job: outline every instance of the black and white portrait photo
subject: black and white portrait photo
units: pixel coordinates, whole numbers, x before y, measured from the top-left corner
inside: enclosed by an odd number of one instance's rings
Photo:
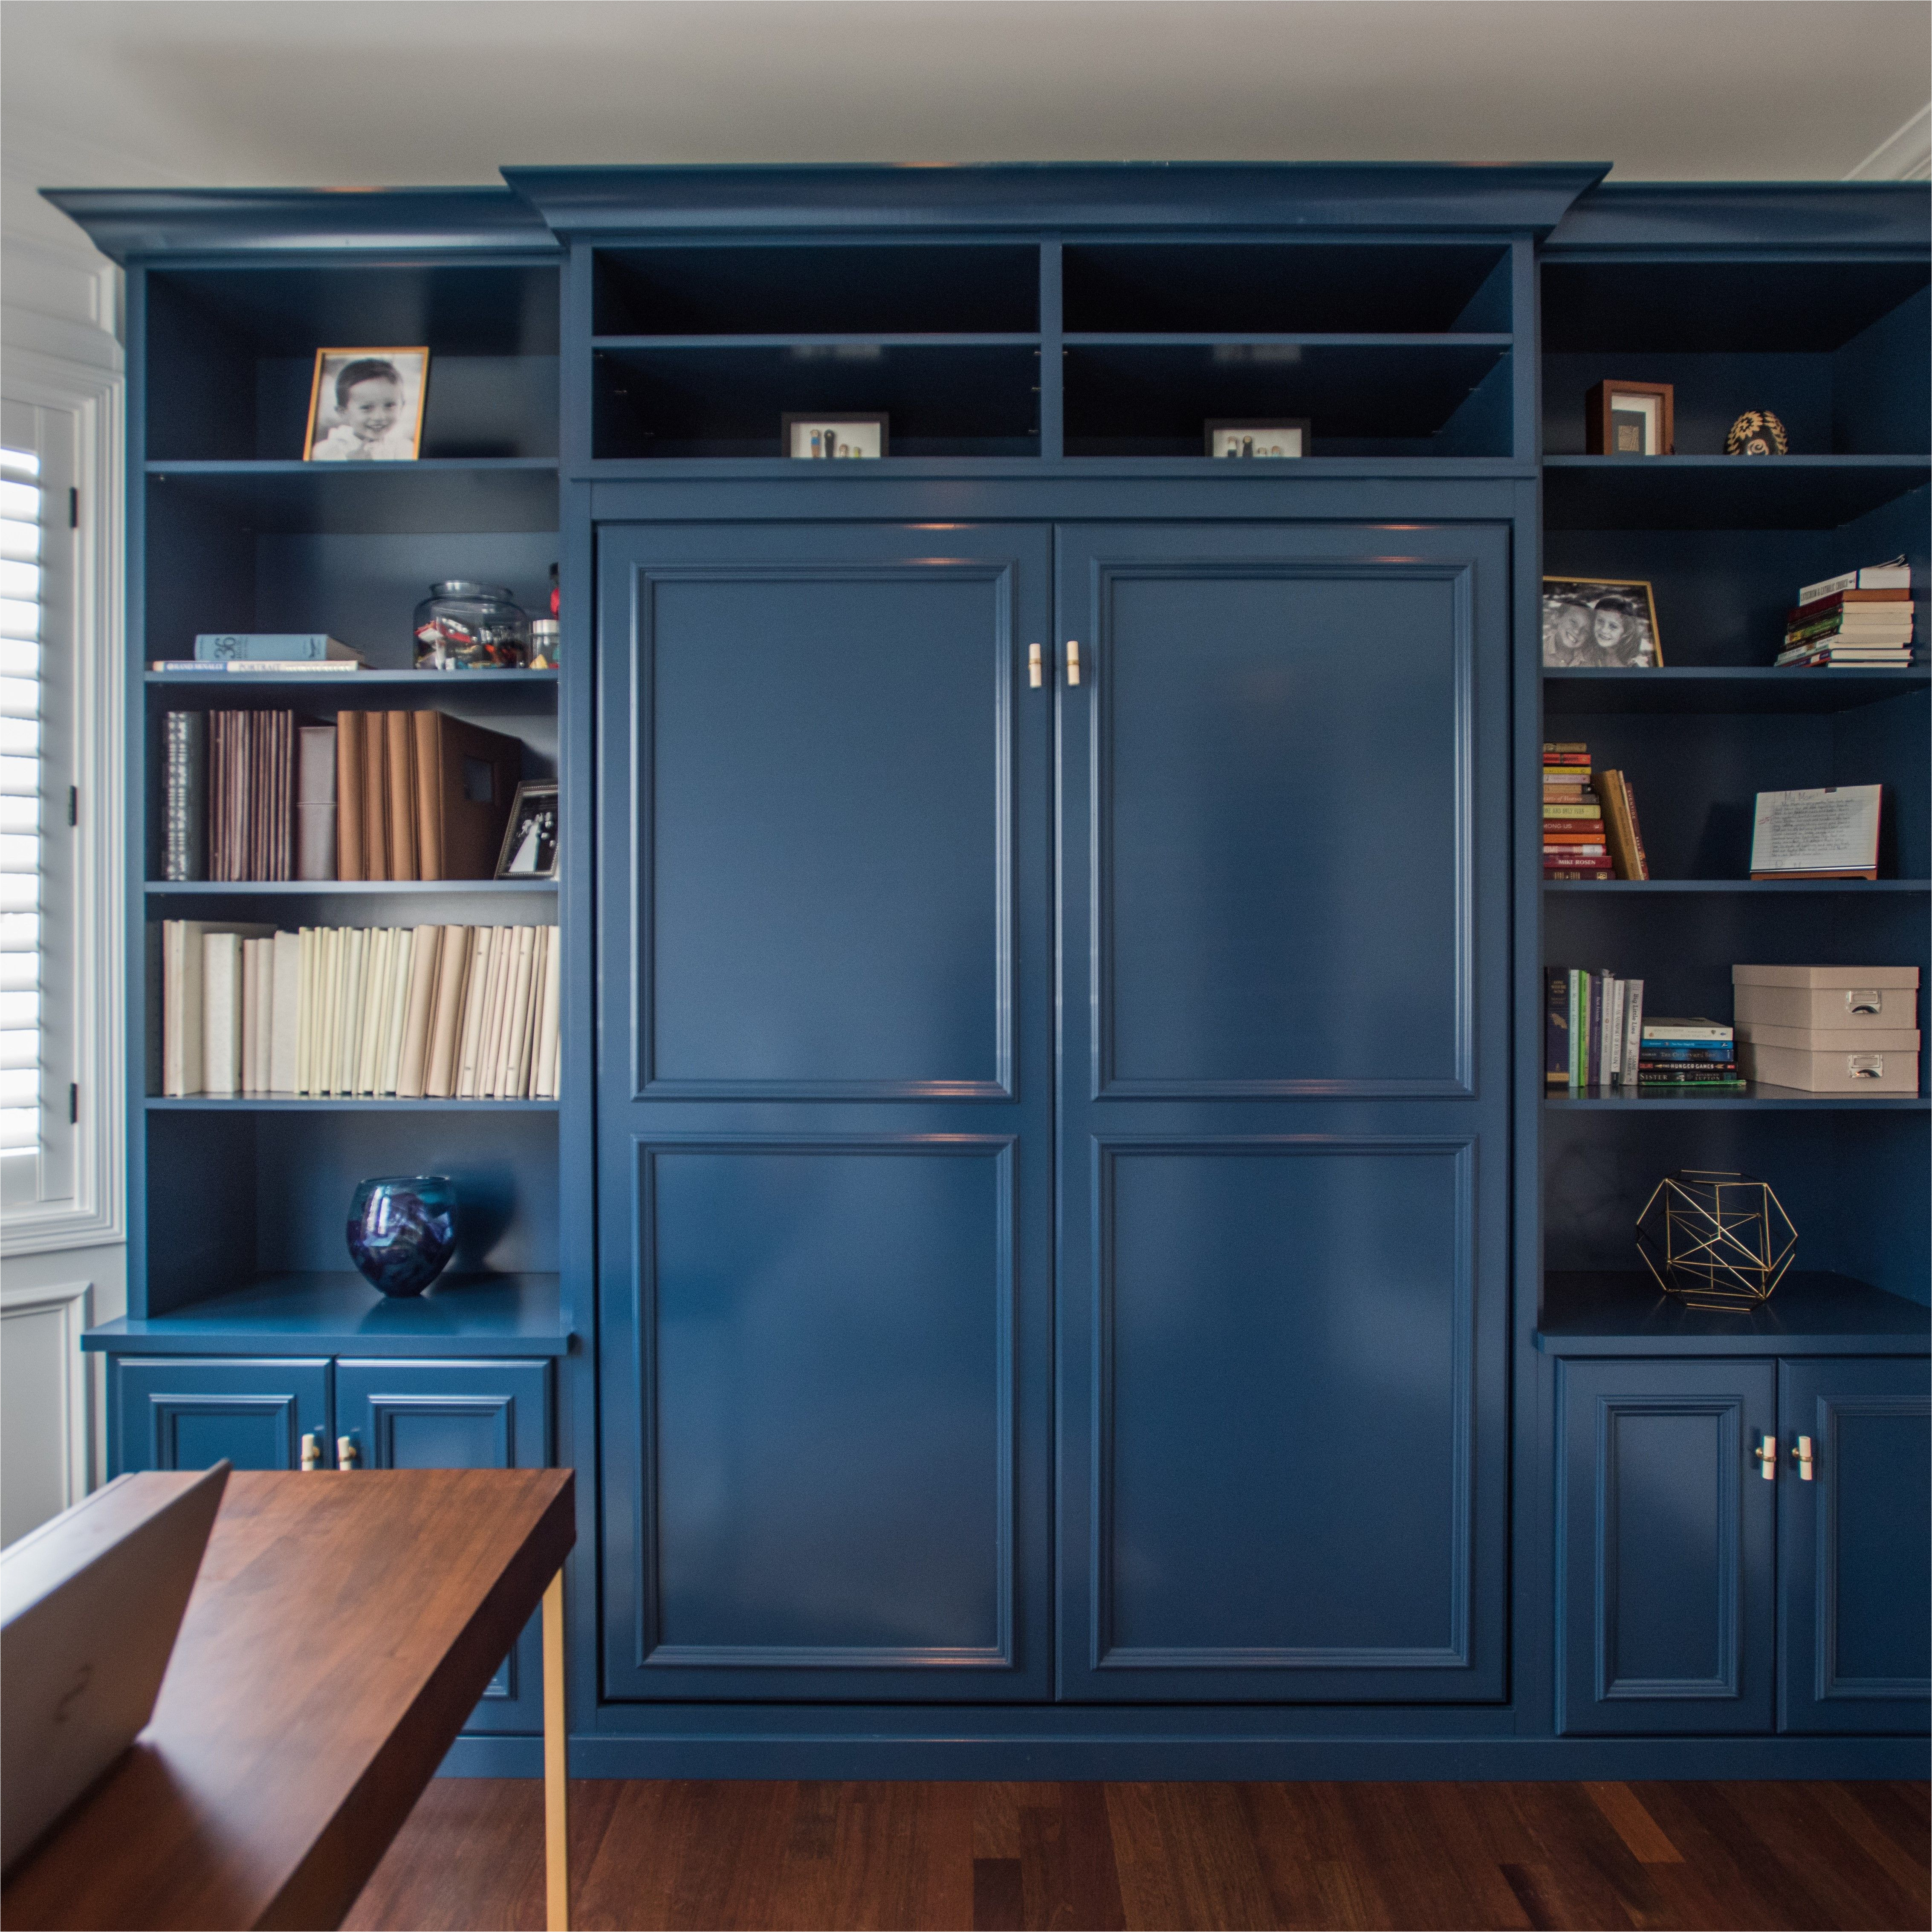
[[[430,352],[425,346],[401,348],[323,349],[317,352],[305,452],[307,460],[316,461],[412,461],[418,457]]]
[[[558,785],[554,782],[519,784],[495,874],[498,878],[555,878],[558,858]]]
[[[1656,668],[1663,662],[1651,584],[1648,580],[1600,580],[1546,578],[1543,580],[1541,662],[1546,669]]]

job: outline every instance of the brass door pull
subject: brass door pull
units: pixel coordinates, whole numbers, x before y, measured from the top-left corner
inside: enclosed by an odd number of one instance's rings
[[[1043,682],[1043,656],[1041,646],[1035,642],[1028,646],[1028,678],[1029,688],[1040,688]]]
[[[1796,1438],[1792,1452],[1798,1466],[1800,1480],[1808,1483],[1815,1480],[1815,1461],[1813,1439],[1809,1435],[1798,1435]]]
[[[1077,686],[1081,682],[1081,670],[1080,658],[1080,647],[1077,640],[1068,639],[1067,645],[1067,680],[1069,686]]]
[[[1777,1464],[1777,1452],[1774,1438],[1768,1435],[1761,1436],[1758,1445],[1753,1450],[1753,1456],[1759,1461],[1762,1478],[1767,1481],[1775,1481]]]

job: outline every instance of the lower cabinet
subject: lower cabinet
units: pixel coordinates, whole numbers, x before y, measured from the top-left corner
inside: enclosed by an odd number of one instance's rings
[[[1559,1364],[1558,1580],[1560,1728],[1567,1734],[1917,1731],[1929,1712],[1924,1643],[1932,1544],[1932,1471],[1927,1363],[1921,1360],[1729,1360],[1565,1361]]]
[[[115,1472],[203,1468],[226,1456],[238,1469],[299,1469],[302,1435],[315,1433],[327,1447],[327,1466],[334,1466],[338,1437],[351,1443],[357,1468],[542,1468],[551,1461],[550,1366],[545,1360],[117,1357],[110,1364]],[[534,1732],[542,1730],[541,1617],[533,1619],[486,1690],[466,1728],[474,1732]]]

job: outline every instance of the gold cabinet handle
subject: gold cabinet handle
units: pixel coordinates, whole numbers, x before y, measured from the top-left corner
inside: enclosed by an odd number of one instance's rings
[[[1041,646],[1035,642],[1028,646],[1028,670],[1029,688],[1040,688],[1043,682],[1043,656]]]
[[[339,1470],[347,1471],[353,1469],[359,1466],[359,1454],[356,1439],[353,1435],[346,1435],[337,1438],[337,1466]]]
[[[1067,680],[1069,686],[1078,686],[1081,682],[1081,671],[1079,644],[1077,640],[1069,639],[1067,644]]]
[[[1775,1481],[1777,1463],[1777,1451],[1774,1437],[1768,1435],[1760,1436],[1759,1442],[1752,1453],[1760,1465],[1760,1473],[1764,1480]]]
[[[1815,1480],[1815,1460],[1813,1438],[1807,1435],[1798,1435],[1796,1438],[1792,1452],[1798,1468],[1800,1480],[1808,1483]]]

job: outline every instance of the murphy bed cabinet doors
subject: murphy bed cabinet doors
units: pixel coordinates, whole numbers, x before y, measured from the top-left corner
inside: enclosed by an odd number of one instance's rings
[[[1909,1732],[1924,1730],[1929,1697],[1924,1642],[1932,1558],[1932,1400],[1923,1358],[1564,1361],[1560,1366],[1561,1728],[1567,1733]],[[1768,1444],[1777,1473],[1765,1480],[1760,1453]]]
[[[1504,1694],[1507,542],[1493,526],[987,524],[604,526],[599,538],[600,1214],[605,1695],[750,1700],[1482,1700]]]

